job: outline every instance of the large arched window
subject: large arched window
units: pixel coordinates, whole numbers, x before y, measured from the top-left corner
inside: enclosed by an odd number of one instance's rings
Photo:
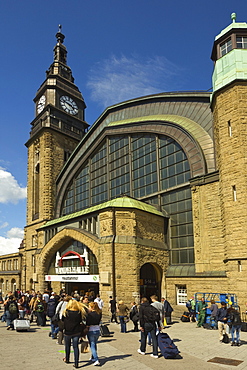
[[[172,138],[165,135],[153,134],[135,134],[112,136],[105,139],[94,153],[83,163],[81,168],[69,186],[63,204],[62,215],[66,215],[104,202],[123,194],[154,204],[165,210],[170,216],[170,231],[167,235],[167,242],[171,251],[171,264],[193,263],[194,259],[193,243],[192,206],[189,179],[191,175],[189,162],[181,146]]]

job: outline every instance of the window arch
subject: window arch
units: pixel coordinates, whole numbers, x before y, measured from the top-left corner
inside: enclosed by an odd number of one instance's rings
[[[81,167],[68,188],[63,203],[62,216],[99,204],[124,194],[156,205],[170,215],[169,230],[166,241],[170,248],[171,264],[194,263],[192,210],[191,192],[189,182],[191,171],[188,159],[184,150],[176,140],[167,135],[155,133],[151,134],[133,133],[126,135],[115,135],[107,137]]]

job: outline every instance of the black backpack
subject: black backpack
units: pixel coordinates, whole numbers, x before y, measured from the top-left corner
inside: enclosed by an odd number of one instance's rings
[[[149,323],[159,322],[161,318],[160,317],[160,313],[154,306],[150,305],[146,307],[145,306],[143,317],[145,322],[151,322]]]
[[[47,316],[51,318],[52,317],[55,315],[56,307],[57,305],[55,299],[53,299],[49,301],[47,305]]]

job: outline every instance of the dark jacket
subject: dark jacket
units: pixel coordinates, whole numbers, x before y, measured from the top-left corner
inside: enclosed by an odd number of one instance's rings
[[[88,312],[88,314],[86,318],[86,325],[88,326],[95,325],[99,325],[102,317],[102,316],[101,312],[99,315],[96,311],[90,311],[92,312]]]
[[[242,321],[241,323],[240,313],[239,312],[235,310],[231,310],[229,314],[229,319],[232,325],[234,326],[241,325]]]
[[[62,319],[64,322],[64,334],[67,335],[76,336],[77,333],[79,337],[81,334],[81,327],[80,323],[82,322],[82,316],[80,311],[78,311],[66,310],[66,315],[64,316],[63,314]]]
[[[55,315],[57,303],[58,302],[54,299],[56,298],[50,298],[47,304],[47,316],[51,318]]]
[[[149,303],[150,302],[145,302],[140,305],[139,314],[140,323],[140,327],[144,327],[144,324],[147,323],[155,324],[155,322],[151,322],[146,318],[148,314],[148,312],[151,306]],[[156,321],[158,327],[160,326],[159,317]]]
[[[218,309],[216,317],[216,320],[224,323],[228,323],[227,322],[229,316],[227,308],[224,307],[220,307],[222,308]]]
[[[139,315],[138,311],[137,306],[133,306],[130,311],[130,318],[133,322],[137,322],[139,319]]]
[[[164,310],[165,316],[169,316],[168,315],[170,316],[172,311],[173,311],[173,309],[170,303],[166,300],[164,302]]]

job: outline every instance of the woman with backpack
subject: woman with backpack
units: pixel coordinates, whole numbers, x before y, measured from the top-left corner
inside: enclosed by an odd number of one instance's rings
[[[35,299],[34,307],[34,311],[37,318],[37,325],[40,326],[45,326],[46,324],[46,306],[47,306],[46,302],[42,299],[42,295],[40,294],[38,294],[36,301]]]
[[[10,329],[14,330],[14,326],[13,322],[18,316],[18,305],[13,295],[10,295],[4,303],[6,311],[6,316],[7,330],[11,330]]]

